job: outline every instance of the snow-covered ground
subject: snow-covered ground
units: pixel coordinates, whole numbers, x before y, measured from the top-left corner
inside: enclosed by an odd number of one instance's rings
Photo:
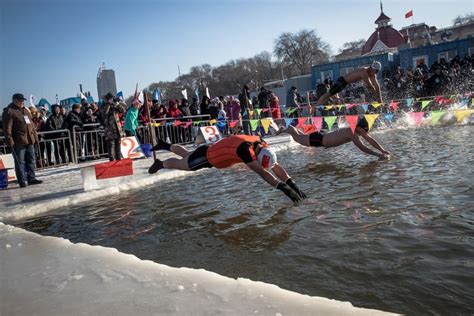
[[[38,171],[38,177],[44,184],[20,189],[15,184],[0,193],[0,315],[151,315],[156,314],[203,315],[381,315],[385,312],[352,307],[350,303],[303,295],[281,289],[277,286],[244,279],[231,279],[208,271],[184,268],[174,268],[149,261],[141,260],[134,256],[118,252],[116,249],[72,243],[62,238],[44,237],[3,223],[13,222],[70,205],[141,187],[182,176],[192,176],[193,172],[175,171],[163,171],[151,176],[146,173],[152,159],[134,160],[134,175],[101,182],[102,189],[84,192],[79,166],[74,166]],[[294,145],[288,135],[269,138],[269,143],[277,150]],[[160,152],[158,157],[163,159],[172,154]],[[212,172],[209,168],[197,172]]]
[[[84,244],[74,244],[65,239],[53,237],[44,237],[12,226],[0,224],[0,315],[191,315],[389,315],[380,311],[356,308],[349,303],[317,297],[312,297],[281,289],[277,286],[245,279],[231,279],[202,269],[174,268],[149,261],[141,260],[132,255],[121,253],[114,249]]]

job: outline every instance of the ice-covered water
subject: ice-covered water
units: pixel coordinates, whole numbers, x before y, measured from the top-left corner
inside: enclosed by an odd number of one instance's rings
[[[445,314],[468,314],[474,311],[473,239],[474,233],[474,170],[472,166],[474,125],[430,128],[394,129],[373,135],[394,154],[392,161],[378,161],[361,153],[351,144],[329,150],[295,147],[279,153],[279,161],[289,172],[310,198],[301,205],[293,207],[279,191],[271,188],[244,167],[206,173],[158,184],[142,189],[73,206],[23,222],[19,226],[38,233],[68,238],[72,241],[114,247],[121,251],[175,267],[203,268],[229,277],[243,277],[275,284],[283,288],[314,296],[321,296],[350,302],[355,306],[412,314],[440,313]]]

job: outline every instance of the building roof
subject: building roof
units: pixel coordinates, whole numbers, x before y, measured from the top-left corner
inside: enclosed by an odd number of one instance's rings
[[[382,21],[390,21],[391,19],[382,12],[381,13],[380,15],[374,23],[377,24]]]
[[[389,48],[395,48],[407,42],[402,34],[391,26],[387,26],[385,27],[381,27],[376,29],[369,38],[365,44],[362,49],[362,55],[364,55],[371,52],[373,48],[379,39],[384,45],[385,45]]]

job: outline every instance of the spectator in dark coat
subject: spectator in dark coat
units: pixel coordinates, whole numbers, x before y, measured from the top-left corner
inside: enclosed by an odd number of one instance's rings
[[[12,152],[14,159],[16,176],[21,188],[31,185],[43,183],[41,180],[37,180],[35,174],[35,155],[34,144],[38,142],[37,132],[33,123],[31,114],[28,109],[24,106],[25,97],[21,94],[17,93],[12,96],[12,102],[4,110],[2,116],[2,120],[6,144],[12,147]]]
[[[119,118],[119,114],[125,113],[125,104],[121,102],[114,102],[114,94],[109,93],[104,97],[105,101],[105,104],[103,108],[103,114],[105,129],[105,136],[107,147],[109,159],[110,161],[117,160],[121,160],[121,155],[120,140],[122,136],[122,129],[121,124]]]
[[[54,144],[53,146],[53,141],[48,141],[46,142],[48,162],[52,163],[52,157],[51,153],[54,146],[54,153],[55,164],[63,163],[63,164],[67,162],[66,153],[66,149],[69,143],[69,138],[65,139],[57,139],[60,138],[65,137],[64,133],[58,132],[56,133],[49,133],[45,135],[45,138],[49,140],[54,140]],[[63,128],[64,122],[64,118],[61,112],[61,106],[56,104],[52,105],[52,112],[51,116],[47,119],[45,128],[48,132],[60,130]]]

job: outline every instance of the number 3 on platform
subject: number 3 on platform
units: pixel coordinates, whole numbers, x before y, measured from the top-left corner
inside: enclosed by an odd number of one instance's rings
[[[203,134],[206,143],[212,143],[216,142],[222,138],[216,126],[204,126],[206,127],[201,127],[201,131]]]

